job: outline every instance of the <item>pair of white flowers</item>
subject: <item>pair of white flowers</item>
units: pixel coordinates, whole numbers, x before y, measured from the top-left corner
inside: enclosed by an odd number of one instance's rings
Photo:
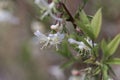
[[[47,36],[39,31],[38,29],[35,33],[34,31],[34,35],[39,39],[40,43],[44,43],[44,44],[41,49],[42,49],[48,46],[49,45],[55,45],[56,46],[56,50],[58,50],[58,44],[60,44],[64,38],[65,35],[60,33],[61,32],[58,32],[54,34],[50,34]]]
[[[49,5],[46,0],[35,0],[35,5],[36,3],[39,7],[41,9],[45,11],[41,17],[42,20],[45,16],[49,15],[54,19],[60,21],[62,21],[62,19],[55,16],[52,11],[55,7],[55,2],[53,0]]]
[[[72,38],[69,38],[68,41],[70,44],[77,44],[79,46],[77,48],[81,49],[79,50],[83,50],[90,51],[91,49],[91,48],[87,46],[84,42],[80,41],[77,41]],[[96,43],[92,43],[92,40],[88,39],[90,38],[85,38],[86,41],[90,46],[94,46],[92,45],[96,46]]]

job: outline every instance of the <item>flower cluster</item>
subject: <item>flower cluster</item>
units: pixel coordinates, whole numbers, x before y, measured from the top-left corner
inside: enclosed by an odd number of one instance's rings
[[[41,19],[43,19],[48,15],[49,15],[54,19],[60,21],[62,21],[62,19],[55,16],[53,12],[53,11],[55,8],[55,2],[53,0],[49,5],[46,0],[35,0],[35,5],[36,3],[38,7],[42,10],[43,10],[43,15],[42,13]]]
[[[83,50],[90,51],[91,51],[91,48],[86,45],[83,41],[77,41],[71,38],[69,38],[68,41],[70,44],[77,44],[78,45],[77,48],[79,48],[82,52]],[[85,38],[86,42],[91,46],[94,46],[92,45],[96,46],[96,43],[92,43],[92,40],[88,39],[90,38]]]
[[[97,79],[102,80],[112,80],[109,75],[108,71],[110,68],[111,63],[116,64],[120,64],[120,59],[111,57],[116,50],[119,45],[118,45],[120,42],[120,34],[115,37],[110,43],[106,43],[104,40],[98,43],[96,43],[97,39],[99,35],[100,29],[101,28],[102,16],[101,9],[98,10],[95,15],[90,18],[85,13],[82,9],[79,11],[77,12],[79,13],[75,15],[77,16],[79,15],[80,18],[72,17],[72,16],[69,11],[61,0],[57,3],[61,6],[62,6],[60,10],[57,11],[61,11],[62,15],[60,16],[61,18],[56,17],[57,10],[55,10],[59,8],[56,8],[56,2],[53,0],[50,2],[52,3],[48,3],[47,0],[35,0],[35,4],[37,4],[40,9],[41,9],[42,13],[40,18],[42,19],[49,15],[54,19],[55,19],[56,24],[54,24],[50,26],[51,32],[47,35],[44,34],[38,30],[35,31],[34,34],[38,39],[40,43],[44,44],[43,45],[41,49],[42,49],[48,46],[55,46],[57,51],[58,52],[64,57],[68,59],[69,59],[67,64],[69,67],[72,63],[73,67],[77,64],[79,68],[78,69],[80,70],[73,70],[72,72],[72,76],[68,79],[71,80],[93,80]],[[71,32],[68,30],[68,26],[66,24],[67,21],[71,21],[74,27],[75,32]],[[77,57],[76,59],[76,55],[72,55],[78,53]],[[81,65],[85,68],[83,69],[82,67],[81,69]],[[71,38],[71,34],[72,36],[74,38]],[[57,46],[60,45],[60,48]],[[86,71],[81,71],[81,70],[85,70]],[[64,18],[64,22],[63,20]],[[62,9],[64,10],[61,10]],[[73,34],[74,33],[76,34]]]
[[[34,31],[34,35],[39,39],[40,43],[44,43],[44,44],[41,49],[42,49],[48,46],[49,45],[55,45],[57,50],[58,50],[58,44],[60,44],[64,38],[65,35],[58,32],[54,34],[50,34],[47,36],[42,33],[38,30],[35,32]]]

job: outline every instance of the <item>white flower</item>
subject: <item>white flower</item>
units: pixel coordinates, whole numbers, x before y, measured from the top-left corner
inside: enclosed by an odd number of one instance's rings
[[[53,2],[49,4],[45,3],[48,4],[46,6],[46,10],[42,16],[41,15],[41,19],[42,19],[49,14],[51,15],[52,14],[51,10],[52,10],[55,4],[54,2]]]
[[[78,46],[79,49],[84,50],[82,49],[89,50],[89,48],[82,42],[80,42]]]
[[[86,49],[87,49],[87,47],[84,43],[80,41],[80,42],[75,40],[71,38],[69,38],[68,41],[70,44],[77,44],[79,49],[81,50]]]
[[[92,40],[88,39],[90,38],[85,38],[85,39],[91,47],[92,46],[94,45],[95,47],[97,44],[96,43],[92,43]]]
[[[35,0],[34,3],[35,1],[35,5],[36,3],[38,7],[39,5],[39,8],[46,10],[47,9],[49,4],[44,0]]]
[[[34,35],[36,35],[36,38],[37,36],[41,44],[42,43],[46,43],[41,47],[43,48],[48,46],[48,44],[53,45],[55,45],[57,50],[58,50],[58,44],[60,44],[64,38],[64,34],[61,34],[58,32],[54,34],[50,34],[47,36],[42,33],[38,30],[35,32],[34,31]]]
[[[77,41],[71,38],[69,38],[68,41],[70,44],[77,44],[79,49],[81,50],[86,49],[84,50],[90,51],[91,50],[85,43],[81,41]],[[90,46],[92,46],[92,40],[88,39],[90,38],[85,38],[85,39]],[[96,44],[97,43],[94,43],[94,47]]]
[[[78,44],[78,41],[75,40],[71,38],[69,38],[68,41],[70,44]]]
[[[76,44],[80,45],[84,43],[82,42],[77,41],[72,38],[69,38],[68,41],[70,44]]]
[[[49,36],[51,40],[50,43],[50,45],[55,45],[57,50],[58,50],[58,44],[60,44],[64,38],[65,35],[64,34],[60,34],[58,31],[56,34],[49,34],[48,38]]]
[[[42,33],[38,30],[35,32],[34,31],[34,35],[38,37],[40,39],[40,43],[46,41],[47,41],[48,37]]]
[[[42,20],[45,16],[49,15],[54,19],[60,21],[62,21],[62,19],[55,16],[52,12],[53,8],[55,7],[55,3],[53,2],[52,1],[49,5],[45,0],[35,0],[35,5],[36,3],[39,7],[40,8],[45,11],[41,17]]]

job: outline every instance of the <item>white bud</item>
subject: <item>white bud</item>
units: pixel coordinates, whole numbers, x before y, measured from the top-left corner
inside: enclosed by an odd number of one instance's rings
[[[51,25],[50,28],[54,30],[58,29],[59,25],[59,23],[55,24],[57,25]]]
[[[80,71],[78,70],[72,70],[72,72],[71,72],[73,76],[77,76],[80,75]]]

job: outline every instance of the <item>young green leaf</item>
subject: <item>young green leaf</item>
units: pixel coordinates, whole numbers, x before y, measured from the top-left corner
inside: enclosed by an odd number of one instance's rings
[[[101,47],[103,54],[103,58],[101,59],[105,60],[106,58],[107,45],[106,41],[103,39],[101,43]]]
[[[120,64],[120,58],[112,58],[114,59],[110,59],[106,61],[106,64]]]
[[[101,71],[100,67],[99,66],[93,70],[93,74],[94,76],[100,73]]]
[[[115,54],[115,52],[119,45],[120,41],[120,34],[118,34],[107,46],[107,54],[106,54],[108,57],[112,55],[114,52]]]
[[[81,22],[76,21],[76,23],[84,33],[92,39],[94,39],[94,35],[90,26],[85,24]]]
[[[102,68],[103,76],[103,80],[108,80],[108,66],[104,64]]]
[[[87,16],[83,10],[80,12],[80,18],[84,25],[85,24],[89,24],[90,26],[90,22],[88,18],[87,17]]]
[[[58,54],[59,53],[64,57],[68,58],[72,58],[72,55],[70,51],[68,46],[68,42],[65,40],[64,40],[61,45],[60,49],[58,50]]]
[[[104,54],[106,52],[107,44],[105,40],[103,39],[101,43],[101,48]]]
[[[91,28],[92,26],[93,33],[96,39],[98,37],[101,27],[102,22],[102,18],[101,7],[97,12],[93,18],[91,22]]]
[[[75,61],[73,59],[69,60],[70,61],[63,63],[65,64],[60,65],[62,66],[60,67],[64,69],[69,67],[73,64],[74,64]]]
[[[93,16],[89,15],[87,15],[88,19],[91,21],[93,18]]]

